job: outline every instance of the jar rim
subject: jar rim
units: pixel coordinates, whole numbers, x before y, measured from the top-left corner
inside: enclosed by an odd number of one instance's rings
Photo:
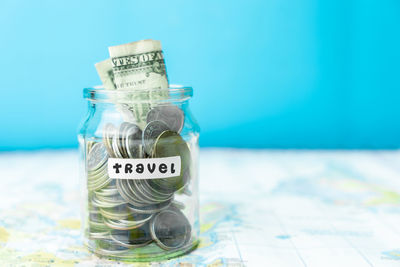
[[[157,88],[141,89],[108,90],[101,85],[89,87],[83,89],[83,97],[89,101],[104,102],[124,102],[123,98],[124,99],[135,99],[135,102],[149,102],[146,97],[142,98],[141,96],[147,96],[152,93],[163,92],[163,91],[168,92],[169,97],[167,99],[155,100],[151,100],[157,102],[181,102],[187,100],[193,96],[193,88],[189,86],[185,86],[181,85],[171,84],[168,88],[162,89]],[[115,100],[120,99],[117,101]]]

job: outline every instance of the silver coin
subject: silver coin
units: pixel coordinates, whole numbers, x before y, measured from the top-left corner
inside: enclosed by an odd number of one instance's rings
[[[127,181],[126,186],[126,191],[130,196],[130,197],[138,203],[138,205],[148,205],[153,203],[147,199],[142,195],[140,191],[136,186],[136,185],[135,181],[129,180],[131,181]]]
[[[110,157],[115,157],[112,146],[112,139],[114,134],[116,130],[115,126],[111,123],[109,123],[105,125],[103,129],[103,142]]]
[[[109,231],[109,227],[104,224],[103,222],[99,222],[89,221],[89,228],[90,232],[92,232]]]
[[[119,149],[119,144],[118,146],[120,139],[119,141],[120,137],[119,131],[120,130],[116,129],[112,138],[112,147],[114,155],[118,158],[123,158],[123,156],[120,150]]]
[[[139,247],[144,246],[152,242],[151,236],[148,228],[148,224],[146,224],[142,226],[131,230],[113,230],[110,235],[112,239],[113,240],[120,245],[129,248],[135,248]]]
[[[151,122],[152,121],[162,121],[166,124],[167,124],[170,130],[178,133],[182,130],[184,122],[184,114],[182,110],[178,107],[176,106],[159,106],[153,108],[148,112],[147,117],[147,123]]]
[[[125,204],[126,202],[122,200],[120,201],[105,201],[101,199],[99,199],[99,196],[95,195],[93,195],[91,202],[93,206],[95,206],[101,208],[113,208],[118,206],[121,205]]]
[[[103,180],[98,180],[95,182],[90,182],[90,180],[87,181],[87,186],[89,191],[94,191],[99,190],[108,186],[111,179],[108,178]]]
[[[118,243],[111,239],[103,239],[99,240],[96,240],[96,253],[98,253],[107,256],[121,254],[123,254],[130,250],[129,249],[129,248],[122,246]]]
[[[87,140],[86,147],[86,153],[90,153],[88,152],[90,151],[92,147],[96,142],[94,141],[89,140],[88,142]]]
[[[135,213],[149,214],[153,214],[165,209],[167,209],[171,204],[171,200],[169,200],[164,202],[152,205],[138,207],[131,204],[127,204],[128,209]]]
[[[136,206],[143,206],[146,205],[142,203],[140,199],[137,199],[136,194],[130,187],[128,181],[129,180],[118,179],[116,182],[117,189],[122,198],[124,198],[127,202]]]
[[[100,196],[112,196],[118,194],[118,191],[115,185],[110,186],[110,185],[106,187],[99,190],[95,191],[95,195],[96,194]]]
[[[110,232],[108,231],[89,231],[87,234],[90,239],[109,239],[110,237]]]
[[[191,237],[191,226],[188,220],[182,212],[174,208],[170,208],[165,210],[161,211],[153,216],[150,223],[150,230],[152,238],[155,240],[158,246],[165,250],[170,250],[180,248],[186,245],[190,241]]]
[[[109,227],[112,229],[121,230],[128,230],[137,228],[141,226],[145,223],[150,220],[152,215],[150,214],[145,214],[147,215],[141,214],[132,214],[126,219],[114,219],[104,218],[104,223]]]
[[[103,207],[99,208],[99,211],[104,218],[112,219],[115,220],[119,220],[128,218],[132,213],[130,209],[127,207],[126,203],[111,207]]]
[[[102,223],[103,221],[103,216],[99,213],[101,212],[98,211],[94,212],[89,212],[89,220],[93,222],[95,222]]]
[[[113,195],[109,196],[102,196],[97,194],[97,199],[102,202],[107,202],[107,203],[119,205],[126,204],[127,202],[118,194]]]
[[[131,123],[125,122],[123,122],[120,126],[118,132],[118,140],[117,144],[120,152],[121,154],[124,158],[128,158],[129,156],[126,148],[126,144],[127,130],[131,127]]]
[[[142,142],[142,132],[140,128],[136,125],[135,124],[131,124],[128,129],[126,133],[125,144],[127,153],[130,158],[140,158],[142,154],[141,148]]]
[[[190,175],[191,156],[189,148],[187,144],[180,135],[174,132],[170,131],[165,131],[159,135],[154,144],[152,157],[157,158],[176,156],[181,156],[181,176],[173,177],[165,179],[153,179],[149,180],[149,185],[154,189],[160,192],[168,193],[172,193],[180,189],[186,185],[189,179]]]
[[[171,204],[171,206],[181,210],[184,210],[185,208],[185,204],[182,202],[176,201],[178,200],[173,200]]]
[[[87,175],[87,182],[88,190],[93,191],[99,190],[103,188],[108,186],[111,181],[111,180],[108,175],[107,170],[103,170],[105,171],[99,173],[95,175]]]
[[[158,136],[165,131],[169,130],[169,126],[165,123],[161,121],[150,121],[146,126],[143,132],[143,136],[142,139],[144,151],[149,155],[151,155],[154,144],[155,143]]]
[[[143,203],[148,205],[155,204],[156,204],[161,201],[158,201],[151,196],[146,195],[139,186],[138,183],[140,181],[133,181],[133,183],[129,183],[129,185],[135,193],[135,196]]]
[[[156,203],[164,202],[172,198],[174,193],[168,194],[159,193],[151,189],[146,180],[135,180],[135,185],[138,190],[143,198],[148,200],[149,201],[153,204],[158,204]]]
[[[143,180],[142,183],[143,183],[146,190],[146,191],[150,192],[150,194],[161,197],[162,198],[166,198],[164,199],[170,198],[168,197],[174,194],[172,193],[158,191],[149,184],[149,180]]]
[[[91,177],[97,176],[99,174],[103,174],[107,172],[107,164],[103,164],[102,166],[94,170],[89,170],[87,171],[87,175]]]
[[[107,151],[103,143],[97,143],[93,145],[88,154],[87,165],[87,167],[88,171],[92,171],[97,169],[101,167],[107,160],[108,156]]]

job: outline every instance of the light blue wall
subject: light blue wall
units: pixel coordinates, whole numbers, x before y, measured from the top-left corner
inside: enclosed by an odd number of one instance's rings
[[[206,146],[297,148],[397,148],[400,144],[400,0],[338,0],[334,1],[312,0],[282,1],[278,0],[236,1],[32,1],[2,0],[0,4],[0,79],[1,96],[0,101],[0,149],[5,150],[56,147],[73,147],[77,145],[76,134],[77,126],[85,113],[86,106],[82,98],[82,87],[100,84],[93,64],[109,56],[106,47],[141,39],[150,38],[162,40],[170,82],[192,85],[196,91],[191,105],[202,127],[201,145]]]

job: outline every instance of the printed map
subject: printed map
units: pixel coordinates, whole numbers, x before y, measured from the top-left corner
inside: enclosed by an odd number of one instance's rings
[[[189,255],[163,262],[153,263],[122,263],[93,256],[82,246],[80,228],[80,209],[78,169],[78,155],[76,151],[49,151],[22,153],[0,153],[0,173],[2,184],[0,188],[0,266],[7,266],[166,266],[400,266],[400,152],[364,151],[275,151],[253,150],[209,150],[201,150],[200,179],[201,231],[201,242],[199,247]]]

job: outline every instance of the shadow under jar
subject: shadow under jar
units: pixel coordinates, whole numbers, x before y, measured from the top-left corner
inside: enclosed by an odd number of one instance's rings
[[[106,90],[100,87],[84,89],[84,98],[88,100],[88,112],[78,135],[81,159],[82,223],[85,244],[91,252],[104,257],[132,261],[147,261],[169,259],[189,252],[199,244],[198,170],[198,149],[199,127],[189,109],[189,101],[193,92],[191,87],[173,86],[167,89],[125,90]]]

